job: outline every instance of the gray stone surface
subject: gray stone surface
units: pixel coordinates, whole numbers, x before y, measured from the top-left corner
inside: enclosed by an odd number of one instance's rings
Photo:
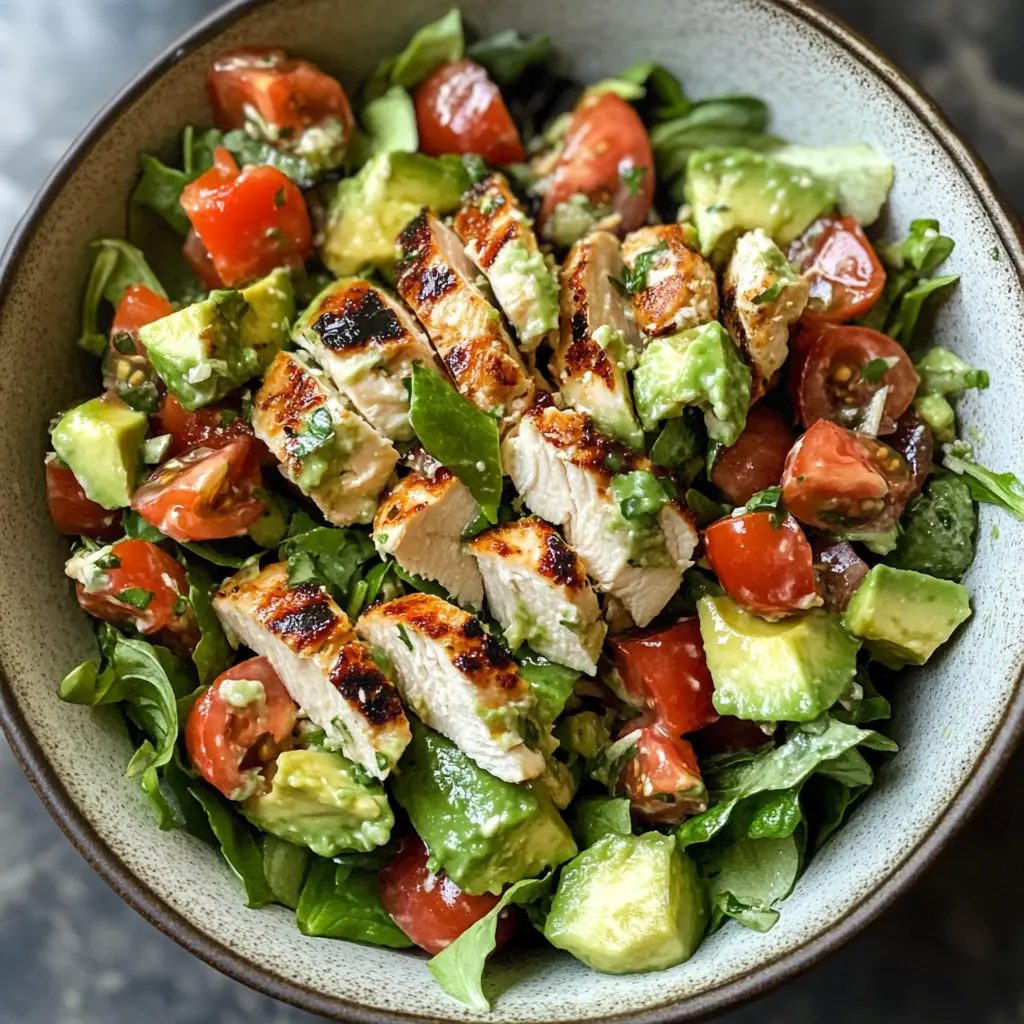
[[[0,1023],[5,1024],[136,1024],[149,1019],[166,1024],[301,1024],[316,1019],[251,992],[190,957],[131,911],[95,876],[51,821],[0,739]],[[879,921],[838,953],[780,991],[723,1018],[733,1024],[859,1024],[866,1020],[920,1024],[951,1021],[1002,1024],[1024,1020],[1024,883],[1019,867],[1024,849],[1024,755],[1019,755],[969,826],[909,893]],[[8,235],[46,173],[95,110],[149,58],[216,4],[202,0],[0,0],[0,239]],[[1024,4],[1015,0],[830,0],[826,4],[897,60],[931,92],[987,161],[1012,203],[1024,205]]]

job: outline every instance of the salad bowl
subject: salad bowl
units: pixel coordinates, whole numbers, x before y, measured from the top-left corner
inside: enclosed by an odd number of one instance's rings
[[[182,832],[158,832],[138,786],[123,776],[130,748],[114,717],[59,702],[56,683],[91,651],[91,637],[61,574],[67,548],[48,522],[42,473],[49,413],[86,395],[89,362],[73,345],[91,240],[126,234],[126,197],[136,180],[138,153],[169,153],[181,125],[208,121],[203,75],[217,53],[244,44],[277,44],[337,75],[352,92],[382,57],[398,51],[415,30],[447,9],[443,0],[395,0],[383,8],[346,0],[240,0],[203,23],[129,85],[84,133],[42,189],[5,253],[0,281],[0,347],[7,369],[0,385],[0,446],[7,482],[0,503],[0,720],[32,784],[70,839],[107,882],[147,919],[206,962],[263,992],[334,1019],[368,1022],[482,1018],[434,986],[422,955],[302,936],[283,907],[252,911],[240,905],[236,881],[216,854]],[[894,232],[914,218],[935,218],[958,244],[945,269],[962,279],[936,323],[934,340],[990,372],[991,388],[965,396],[959,413],[985,464],[1010,468],[1024,441],[1024,252],[1015,220],[1001,204],[983,168],[938,112],[902,75],[855,35],[801,0],[647,0],[643,4],[466,1],[464,19],[483,35],[507,28],[552,36],[564,72],[585,83],[642,60],[656,61],[680,76],[690,96],[750,93],[769,101],[776,135],[805,144],[868,141],[895,163],[896,180],[885,215]],[[968,575],[974,618],[944,653],[901,678],[890,733],[902,749],[838,836],[814,858],[773,930],[763,934],[730,925],[710,937],[695,958],[662,974],[600,975],[555,950],[531,950],[495,960],[487,981],[494,1021],[688,1021],[716,1012],[791,976],[854,934],[910,884],[979,801],[1015,744],[1023,720],[1024,606],[1019,602],[1024,524],[982,505],[976,559]]]

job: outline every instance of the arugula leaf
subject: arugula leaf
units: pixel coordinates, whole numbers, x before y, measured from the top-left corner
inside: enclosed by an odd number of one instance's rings
[[[261,840],[261,850],[264,874],[268,885],[274,895],[276,902],[295,910],[298,904],[305,880],[308,873],[312,855],[308,848],[295,845],[270,834],[264,834]]]
[[[147,207],[157,213],[178,235],[187,236],[191,224],[180,202],[181,192],[192,179],[186,172],[168,166],[152,156],[143,153],[140,157],[141,177],[131,196],[131,202]]]
[[[1019,520],[1024,521],[1024,485],[1013,472],[995,473],[968,459],[954,454],[952,450],[947,450],[942,464],[960,477],[967,486],[974,501],[997,505],[1003,508]]]
[[[293,517],[286,537],[278,549],[278,557],[288,562],[288,585],[293,588],[304,582],[315,581],[327,587],[339,602],[343,602],[349,586],[363,564],[377,555],[368,534],[355,529],[319,526],[306,512],[298,511]]]
[[[934,346],[915,365],[920,378],[917,395],[955,395],[967,389],[986,389],[989,385],[989,374],[983,370],[974,369],[948,349],[941,346]]]
[[[402,52],[379,63],[371,75],[363,90],[365,100],[372,100],[383,94],[390,86],[397,85],[409,89],[418,84],[443,64],[461,59],[465,46],[461,15],[457,8],[453,8],[441,18],[425,25],[417,31]]]
[[[538,654],[528,647],[524,647],[517,655],[519,673],[530,685],[536,699],[536,709],[537,717],[542,727],[551,726],[564,710],[566,704],[581,674],[576,670],[557,664]]]
[[[466,56],[480,64],[487,70],[491,78],[500,85],[508,85],[515,81],[530,67],[546,64],[553,53],[550,36],[542,35],[523,37],[513,28],[496,33],[472,44],[466,49]]]
[[[187,600],[193,611],[200,631],[200,638],[192,654],[192,660],[196,668],[201,685],[208,685],[230,666],[233,659],[233,652],[213,607],[211,598],[216,586],[210,575],[201,567],[192,564],[186,571],[189,588]]]
[[[977,519],[971,488],[963,478],[950,474],[932,478],[922,493],[911,498],[901,521],[901,533],[897,539],[895,551],[886,558],[887,563],[897,568],[912,570],[959,582],[974,560]]]
[[[585,796],[574,802],[573,809],[574,816],[569,823],[580,850],[590,847],[605,835],[614,833],[628,835],[632,830],[629,800],[625,797],[617,798],[602,796]]]
[[[427,453],[447,468],[468,487],[490,522],[496,523],[503,482],[497,419],[478,409],[439,375],[417,365],[413,367],[409,414],[412,427]]]

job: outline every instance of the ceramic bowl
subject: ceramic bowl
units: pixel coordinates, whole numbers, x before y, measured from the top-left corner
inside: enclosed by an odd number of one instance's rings
[[[237,883],[216,854],[183,834],[158,832],[136,784],[122,777],[131,750],[112,718],[58,701],[57,680],[91,651],[89,630],[61,573],[67,545],[51,528],[45,504],[42,464],[50,413],[96,388],[96,366],[73,346],[91,239],[122,234],[139,151],[168,151],[184,124],[210,121],[202,76],[219,50],[244,43],[274,43],[316,61],[354,87],[380,56],[396,51],[420,24],[440,14],[452,0],[391,0],[385,5],[347,0],[251,0],[234,4],[200,26],[132,83],[86,131],[43,189],[6,252],[0,289],[0,463],[5,469],[0,501],[0,718],[17,754],[53,816],[92,865],[137,910],[191,951],[240,981],[313,1011],[352,1021],[475,1017],[435,987],[420,956],[301,936],[285,909],[246,910]],[[889,211],[894,232],[916,217],[935,217],[959,243],[947,267],[964,278],[940,313],[936,339],[992,372],[992,388],[964,399],[960,408],[987,465],[1009,469],[1024,450],[1024,256],[1013,219],[999,203],[983,169],[938,113],[901,75],[853,34],[799,0],[579,0],[463,0],[465,18],[482,33],[508,27],[552,35],[569,72],[587,82],[644,58],[659,61],[681,75],[691,96],[749,91],[771,102],[777,134],[806,144],[868,140],[894,160],[898,171]],[[728,926],[706,942],[692,961],[665,973],[624,977],[598,974],[552,949],[494,964],[495,1021],[683,1020],[709,1014],[791,975],[856,932],[912,881],[977,802],[1016,739],[1023,712],[1019,683],[1024,637],[1023,579],[1024,525],[987,506],[981,512],[979,552],[968,579],[975,616],[950,649],[901,682],[891,728],[902,749],[841,833],[813,861],[769,934]]]

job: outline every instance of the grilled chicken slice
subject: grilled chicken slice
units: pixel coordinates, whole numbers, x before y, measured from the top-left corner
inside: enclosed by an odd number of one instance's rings
[[[326,735],[327,741],[376,778],[385,779],[411,739],[408,722],[396,689],[372,659],[369,649],[359,642],[347,617],[322,587],[310,581],[289,590],[286,564],[277,562],[251,577],[244,571],[226,580],[213,599],[214,608],[229,638],[268,658],[295,702]]]
[[[462,545],[462,532],[477,515],[480,509],[468,488],[447,469],[435,463],[429,471],[415,471],[396,482],[382,500],[374,521],[373,539],[380,556],[393,556],[406,572],[437,582],[461,605],[480,607],[483,601],[483,583],[475,559]]]
[[[627,374],[635,365],[640,341],[628,302],[617,290],[611,279],[621,279],[623,265],[617,239],[608,232],[598,230],[572,245],[562,271],[560,333],[549,368],[554,381],[568,404],[590,415],[604,433],[637,449],[643,449],[643,434],[633,406]]]
[[[698,252],[687,244],[685,230],[679,223],[643,227],[629,234],[622,243],[622,259],[634,274],[643,274],[641,287],[632,293],[632,305],[636,322],[642,332],[653,337],[693,328],[715,320],[719,310],[718,286],[714,270]]]
[[[418,316],[459,391],[480,409],[498,414],[504,429],[511,425],[532,402],[535,386],[503,324],[498,311],[475,282],[478,272],[466,255],[456,234],[426,209],[404,229],[398,240],[403,257],[396,266],[399,292]]]
[[[495,171],[471,189],[454,218],[454,229],[464,244],[466,254],[487,277],[494,295],[516,332],[522,352],[532,352],[558,326],[559,318],[557,276],[539,248],[536,236],[527,216],[513,194],[505,177]]]
[[[321,370],[312,366],[299,354],[281,352],[275,357],[253,402],[252,422],[256,434],[279,460],[282,474],[313,500],[329,521],[339,526],[371,521],[377,508],[377,498],[386,485],[399,458],[394,447],[348,407]]]
[[[763,230],[757,229],[739,237],[723,278],[723,320],[737,346],[743,351],[753,376],[752,403],[769,388],[788,355],[789,328],[802,314],[809,297],[809,282],[790,264],[781,250]]]
[[[415,365],[441,370],[425,334],[404,305],[385,290],[359,278],[350,278],[335,283],[319,295],[301,317],[292,334],[295,342],[308,351],[353,406],[379,433],[393,441],[412,440],[413,431],[409,421],[409,399],[405,384]]]
[[[502,625],[506,638],[513,650],[525,641],[537,652],[552,661],[591,675],[596,674],[597,662],[606,631],[596,596],[588,580],[580,559],[552,526],[535,515],[521,520],[492,528],[470,542],[469,548],[476,557],[483,579],[489,609]]]
[[[517,783],[541,775],[545,766],[542,754],[526,745],[527,734],[538,727],[531,717],[535,702],[531,687],[518,673],[515,662],[472,615],[439,598],[424,594],[412,594],[371,608],[356,622],[360,637],[386,653],[393,663],[398,686],[405,701],[422,721],[451,740],[481,767],[505,781]]]
[[[561,410],[539,402],[522,420],[517,430],[503,445],[505,467],[531,511],[564,530],[568,543],[575,549],[598,589],[620,600],[636,625],[645,626],[659,613],[679,587],[683,571],[690,566],[698,538],[690,512],[673,499],[647,519],[624,519],[613,490],[613,475],[652,470],[649,460],[601,433],[591,418],[576,410]]]

